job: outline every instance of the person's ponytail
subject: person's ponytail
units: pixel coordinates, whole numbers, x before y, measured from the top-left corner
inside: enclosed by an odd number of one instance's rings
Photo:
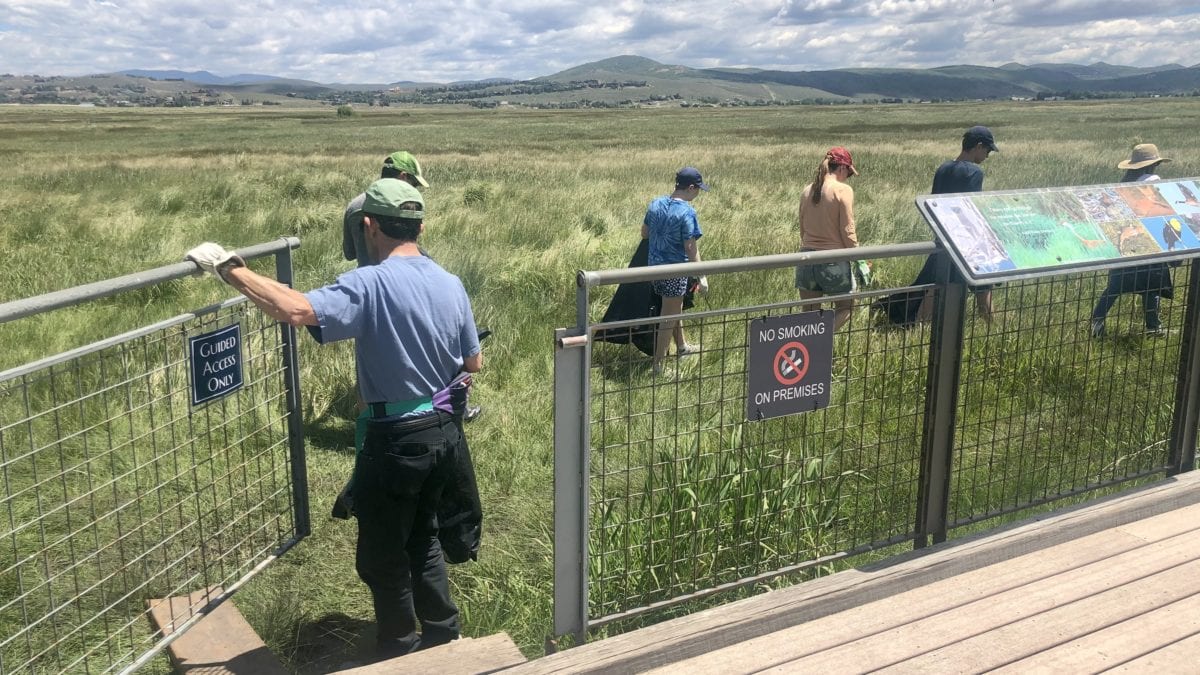
[[[821,197],[823,184],[826,177],[830,172],[831,169],[829,156],[827,155],[818,166],[812,186],[811,197],[813,204],[819,204]]]

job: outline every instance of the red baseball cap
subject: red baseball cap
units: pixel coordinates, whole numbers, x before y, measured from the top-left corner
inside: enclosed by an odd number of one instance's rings
[[[859,172],[854,167],[850,152],[844,147],[839,146],[831,149],[827,152],[826,158],[832,163],[843,165],[848,167],[852,175],[858,175]]]

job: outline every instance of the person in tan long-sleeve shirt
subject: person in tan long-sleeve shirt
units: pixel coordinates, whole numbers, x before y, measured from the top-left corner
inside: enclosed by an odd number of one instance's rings
[[[848,149],[836,147],[828,151],[818,168],[814,181],[804,189],[799,210],[802,251],[828,250],[858,247],[853,210],[853,189],[845,182],[852,176],[858,175]],[[811,299],[830,294],[843,294],[856,290],[851,262],[799,265],[796,270],[796,286],[803,299]],[[849,320],[852,310],[852,300],[835,300],[835,331]],[[810,310],[820,305],[809,305]]]

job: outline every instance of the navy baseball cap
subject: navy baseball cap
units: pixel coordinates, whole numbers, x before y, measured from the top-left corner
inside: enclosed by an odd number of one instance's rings
[[[703,180],[702,176],[698,169],[689,166],[681,169],[677,172],[675,180],[676,187],[687,187],[693,185],[698,186],[701,190],[708,191],[710,188]]]
[[[969,145],[972,146],[982,143],[992,152],[998,152],[999,150],[995,143],[993,133],[985,126],[973,126],[964,133],[964,140],[970,141]]]

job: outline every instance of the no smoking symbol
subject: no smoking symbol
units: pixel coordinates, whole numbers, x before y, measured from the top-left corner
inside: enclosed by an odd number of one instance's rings
[[[807,348],[801,343],[793,341],[783,345],[776,354],[774,361],[774,375],[778,382],[786,386],[794,385],[804,378],[809,366],[809,354]]]

